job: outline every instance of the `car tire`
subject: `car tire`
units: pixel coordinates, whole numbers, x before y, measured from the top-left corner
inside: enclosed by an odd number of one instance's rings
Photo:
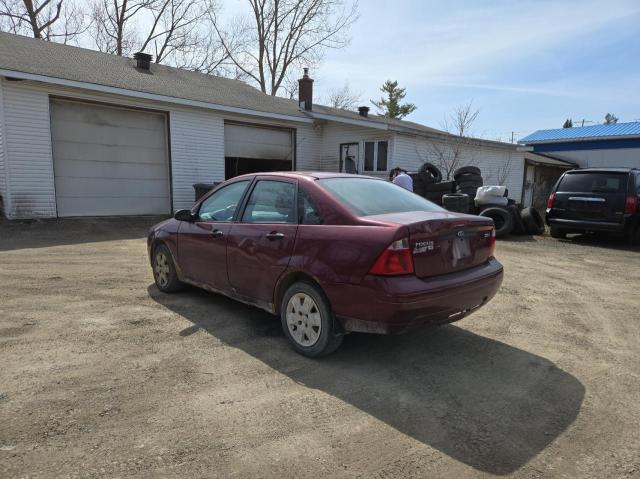
[[[550,235],[552,238],[561,239],[565,239],[567,232],[563,230],[556,227],[550,227]]]
[[[481,172],[480,168],[473,166],[463,166],[463,167],[456,169],[453,175],[454,179],[458,180],[458,178],[464,175],[470,174],[474,175],[481,176]]]
[[[510,204],[506,207],[511,213],[512,218],[514,222],[514,227],[512,233],[516,235],[522,235],[526,233],[525,227],[521,217],[520,211],[515,204]]]
[[[165,293],[172,293],[181,290],[185,285],[179,280],[173,258],[168,248],[165,245],[161,244],[154,248],[152,263],[155,283],[159,290]]]
[[[469,213],[471,200],[468,195],[460,193],[450,193],[442,196],[442,203],[443,207],[449,211],[461,213]]]
[[[467,194],[473,202],[476,196],[478,188],[472,187],[468,187],[462,188],[458,185],[455,192],[460,193]]]
[[[419,173],[425,173],[429,175],[433,178],[434,182],[437,183],[441,182],[443,178],[442,174],[438,167],[430,163],[426,162],[419,168]]]
[[[467,188],[478,188],[483,186],[483,180],[480,176],[465,175],[465,176],[457,180],[456,181],[458,187],[462,189]]]
[[[425,185],[425,192],[432,192],[453,193],[455,185],[454,182],[448,181],[443,182],[435,183]]]
[[[625,233],[625,237],[628,244],[633,245],[640,244],[640,224],[631,224],[627,229]]]
[[[495,232],[497,238],[502,238],[508,236],[513,230],[515,224],[510,211],[502,207],[491,207],[485,209],[480,212],[480,216],[488,217],[494,220]]]
[[[535,235],[539,235],[543,234],[545,229],[544,225],[544,221],[542,217],[538,211],[534,208],[524,208],[521,213],[521,217],[527,234]]]
[[[283,296],[280,308],[281,323],[285,335],[295,350],[302,355],[313,358],[330,354],[338,348],[342,342],[344,336],[336,329],[336,320],[328,300],[323,292],[318,286],[306,281],[298,281],[290,286]]]

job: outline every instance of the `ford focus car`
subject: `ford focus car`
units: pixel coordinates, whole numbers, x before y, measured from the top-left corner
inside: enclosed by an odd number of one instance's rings
[[[218,186],[197,202],[192,209],[176,211],[175,217],[152,227],[148,239],[149,255],[157,288],[166,293],[178,291],[185,283],[228,296],[280,316],[284,333],[298,352],[312,358],[335,351],[347,332],[398,333],[417,326],[443,324],[459,320],[486,304],[498,291],[503,275],[502,265],[494,258],[495,234],[492,219],[449,212],[419,196],[383,180],[355,175],[320,173],[287,172],[255,174],[237,177]]]

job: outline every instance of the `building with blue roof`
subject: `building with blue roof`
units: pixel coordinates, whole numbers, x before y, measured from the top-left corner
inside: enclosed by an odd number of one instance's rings
[[[640,122],[631,122],[605,125],[539,130],[517,141],[525,152],[525,168],[523,186],[523,203],[527,205],[531,204],[540,209],[544,209],[546,198],[562,172],[570,168],[601,167],[640,167]],[[554,161],[563,161],[567,164],[553,164]]]
[[[540,130],[520,139],[518,143],[522,145],[529,151],[572,162],[581,167],[635,167],[640,168],[640,122],[629,122],[606,125],[597,125],[581,127]]]

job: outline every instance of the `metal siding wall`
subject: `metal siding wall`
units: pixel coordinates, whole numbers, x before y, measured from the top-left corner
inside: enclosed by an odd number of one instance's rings
[[[338,171],[339,165],[339,152],[340,144],[347,143],[360,143],[359,154],[360,156],[359,167],[362,162],[363,148],[362,143],[367,140],[386,140],[390,142],[389,148],[388,167],[389,169],[395,166],[396,162],[393,156],[394,148],[393,136],[388,131],[342,124],[333,124],[322,127],[321,167],[323,171]],[[367,175],[384,177],[388,177],[388,172],[366,172]]]
[[[224,121],[222,117],[212,113],[192,111],[170,111],[171,148],[171,158],[173,193],[173,209],[190,208],[194,202],[194,195],[193,184],[200,182],[210,183],[216,181],[223,181],[225,176],[224,171],[225,166],[224,153]]]
[[[296,127],[296,170],[301,171],[318,171],[322,169],[322,163],[320,157],[320,152],[322,139],[321,135],[322,131],[321,127],[314,127],[314,125],[306,125],[301,127]]]
[[[46,91],[19,83],[3,82],[3,99],[6,141],[6,173],[10,179],[10,207],[7,212],[10,218],[56,217],[56,208],[50,133],[49,100]]]
[[[6,187],[7,183],[7,179],[5,171],[5,149],[6,143],[4,140],[5,135],[4,132],[5,128],[4,121],[3,94],[3,80],[0,76],[0,197],[2,198],[3,206],[3,211],[0,211],[0,214],[4,214],[9,208],[9,204]]]
[[[569,151],[550,151],[546,154],[557,158],[566,160],[577,164],[581,167],[631,167],[640,168],[640,148],[630,148],[628,149],[605,149],[591,150]]]
[[[485,184],[497,183],[497,171],[512,158],[505,184],[509,190],[509,196],[520,203],[524,170],[524,152],[517,151],[514,144],[514,149],[506,148],[495,148],[488,146],[473,145],[467,148],[464,156],[481,169]],[[426,161],[437,164],[437,158],[433,151],[433,141],[408,135],[397,134],[395,140],[395,165],[406,169],[415,171]],[[437,142],[440,149],[447,146],[442,142]]]

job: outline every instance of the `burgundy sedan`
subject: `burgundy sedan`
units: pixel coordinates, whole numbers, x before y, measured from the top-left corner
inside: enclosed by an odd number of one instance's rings
[[[330,353],[338,347],[347,332],[396,333],[415,326],[443,324],[461,319],[488,302],[497,292],[503,277],[503,267],[494,257],[495,235],[492,219],[449,212],[415,194],[381,179],[344,174],[287,172],[254,174],[237,177],[218,186],[195,204],[191,210],[179,210],[174,217],[153,227],[148,238],[148,248],[157,288],[166,293],[177,291],[186,283],[228,296],[280,316],[284,333],[298,352],[313,357]]]

